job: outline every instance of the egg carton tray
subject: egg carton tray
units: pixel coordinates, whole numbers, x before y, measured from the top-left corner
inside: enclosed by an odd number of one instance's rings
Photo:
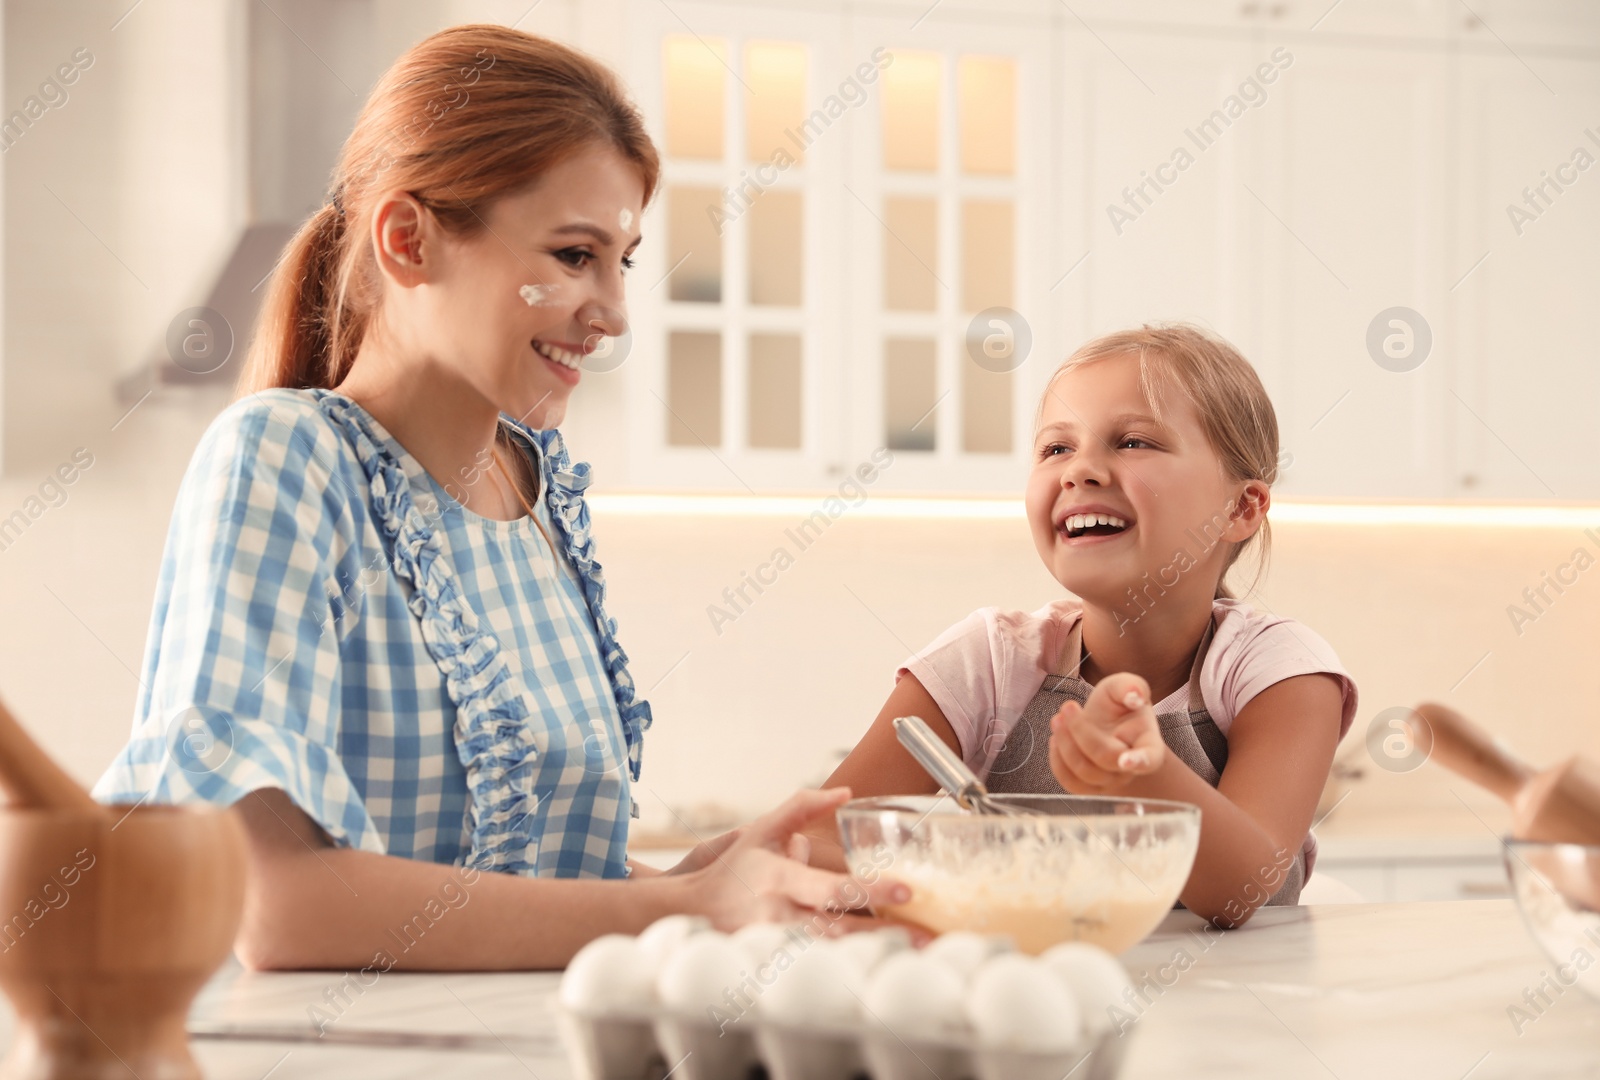
[[[724,1027],[702,1016],[686,1015],[661,1006],[594,1017],[563,1006],[560,1010],[561,1029],[576,1075],[584,1080],[661,1080],[669,1075],[684,1080],[923,1080],[931,1074],[945,1080],[1060,1080],[1069,1075],[1082,1080],[1115,1080],[1130,1040],[1110,1029],[1084,1038],[1070,1050],[1024,1051],[982,1046],[974,1040],[906,1039],[881,1024],[867,1022],[847,1027],[816,1025],[799,1027],[749,1015]]]

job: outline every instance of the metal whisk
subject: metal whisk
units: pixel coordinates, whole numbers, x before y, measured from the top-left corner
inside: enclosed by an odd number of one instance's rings
[[[965,764],[918,716],[894,718],[893,725],[898,739],[925,770],[962,808],[981,815],[1022,816],[1038,815],[1040,810],[996,800],[990,796],[985,786]]]

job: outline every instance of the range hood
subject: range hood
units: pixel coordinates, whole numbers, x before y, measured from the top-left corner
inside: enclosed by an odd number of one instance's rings
[[[225,388],[234,385],[247,351],[269,275],[298,226],[322,204],[336,157],[372,82],[392,58],[385,53],[374,0],[273,0],[273,4],[247,3],[240,5],[246,75],[239,85],[244,107],[238,110],[248,128],[243,176],[249,218],[211,281],[190,300],[189,308],[207,309],[226,322],[215,328],[196,326],[196,333],[228,334],[233,339],[226,360],[216,364],[183,353],[184,319],[174,319],[175,328],[150,346],[147,360],[117,382],[117,397],[127,404],[162,386]]]

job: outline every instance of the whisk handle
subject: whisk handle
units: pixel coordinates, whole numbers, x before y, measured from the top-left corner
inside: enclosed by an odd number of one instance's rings
[[[973,798],[987,795],[984,785],[956,754],[918,717],[908,716],[893,719],[893,725],[898,739],[929,774],[963,807],[970,809]]]

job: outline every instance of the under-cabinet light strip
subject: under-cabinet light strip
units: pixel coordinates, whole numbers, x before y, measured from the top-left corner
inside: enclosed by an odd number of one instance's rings
[[[596,512],[608,516],[657,516],[802,518],[819,511],[834,517],[929,520],[1020,520],[1024,514],[1022,502],[1016,499],[866,495],[826,493],[808,496],[740,496],[739,495],[639,494],[596,494],[588,500]],[[1587,528],[1600,526],[1600,505],[1429,503],[1363,503],[1275,501],[1269,515],[1273,522],[1338,525],[1552,528]]]

